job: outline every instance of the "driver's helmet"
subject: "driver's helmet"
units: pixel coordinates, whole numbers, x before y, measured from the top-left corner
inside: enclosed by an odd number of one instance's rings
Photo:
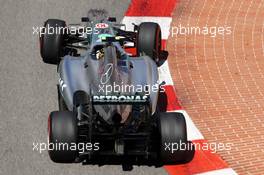
[[[96,59],[98,60],[104,58],[104,51],[103,47],[97,47],[97,49],[95,51]],[[108,34],[102,33],[104,34],[99,34],[98,37],[97,41],[95,41],[100,43],[104,41],[102,40],[104,40],[108,37],[113,37],[113,35],[109,34]]]
[[[95,55],[97,60],[104,58],[104,49],[103,48],[96,50],[96,51]]]

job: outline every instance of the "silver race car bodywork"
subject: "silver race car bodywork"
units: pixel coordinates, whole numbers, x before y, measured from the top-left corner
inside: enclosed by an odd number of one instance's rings
[[[82,34],[60,33],[44,34],[40,36],[40,51],[43,61],[48,64],[53,64],[58,66],[57,72],[59,77],[58,88],[58,98],[59,110],[51,112],[48,119],[48,142],[53,144],[60,143],[68,145],[88,144],[89,146],[82,150],[63,149],[63,150],[49,149],[49,155],[51,160],[57,163],[70,163],[77,162],[85,164],[112,165],[122,165],[123,170],[131,170],[134,165],[146,165],[159,167],[164,165],[181,164],[191,161],[194,155],[194,150],[176,150],[172,153],[167,148],[167,144],[190,144],[187,138],[187,132],[185,119],[182,113],[174,112],[166,112],[167,97],[164,91],[163,82],[159,82],[158,68],[168,56],[168,52],[161,50],[161,29],[157,23],[145,22],[135,26],[134,31],[127,31],[120,28],[125,25],[116,23],[114,18],[102,18],[98,20],[92,20],[85,16],[82,20],[90,32]],[[46,31],[51,26],[59,30],[72,28],[66,25],[66,21],[55,19],[49,19],[43,24]],[[127,43],[133,43],[137,53],[131,54],[126,52]]]
[[[148,56],[134,57],[130,57],[123,49],[119,42],[104,42],[98,36],[104,34],[114,36],[113,30],[106,30],[111,33],[105,33],[95,34],[92,38],[91,44],[87,47],[87,51],[83,56],[75,57],[67,55],[61,61],[58,68],[59,76],[60,91],[69,110],[73,110],[73,96],[76,91],[84,91],[91,96],[98,95],[134,95],[138,93],[142,95],[148,94],[149,98],[149,102],[151,107],[151,113],[153,114],[156,108],[158,95],[158,90],[159,86],[158,81],[158,72],[156,63]],[[111,123],[111,118],[114,113],[117,112],[122,116],[122,122],[125,121],[131,111],[131,104],[101,104],[99,105],[94,105],[95,110],[107,121]],[[102,57],[98,59],[96,53],[96,48],[100,48],[103,53],[104,53]],[[111,27],[111,23],[106,25]],[[156,89],[152,90],[154,86]]]

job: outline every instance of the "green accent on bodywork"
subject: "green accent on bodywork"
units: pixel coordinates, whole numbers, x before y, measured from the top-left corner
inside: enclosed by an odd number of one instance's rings
[[[108,34],[102,34],[98,35],[98,38],[102,40],[100,41],[106,40],[107,37],[112,37],[114,35]]]

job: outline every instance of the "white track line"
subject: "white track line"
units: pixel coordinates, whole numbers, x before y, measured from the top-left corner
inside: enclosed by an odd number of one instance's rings
[[[196,175],[237,175],[237,173],[231,168],[226,168],[224,169],[216,170],[203,173],[195,174]]]

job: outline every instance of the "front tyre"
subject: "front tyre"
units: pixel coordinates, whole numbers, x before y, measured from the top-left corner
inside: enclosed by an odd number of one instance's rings
[[[137,56],[146,55],[150,57],[155,61],[158,61],[159,55],[161,51],[161,30],[159,24],[151,22],[142,22],[138,27],[137,46]]]
[[[45,34],[40,35],[40,52],[44,63],[51,64],[59,64],[60,60],[63,55],[63,45],[64,39],[65,33],[64,35],[66,25],[65,21],[60,20],[56,19],[48,19],[44,24],[43,33]]]
[[[77,146],[77,120],[73,113],[74,112],[66,111],[53,111],[55,112],[51,112],[48,121],[48,134],[49,150],[48,152],[51,160],[57,163],[73,163],[77,157],[78,155],[78,150],[72,150],[70,147],[73,145]]]

